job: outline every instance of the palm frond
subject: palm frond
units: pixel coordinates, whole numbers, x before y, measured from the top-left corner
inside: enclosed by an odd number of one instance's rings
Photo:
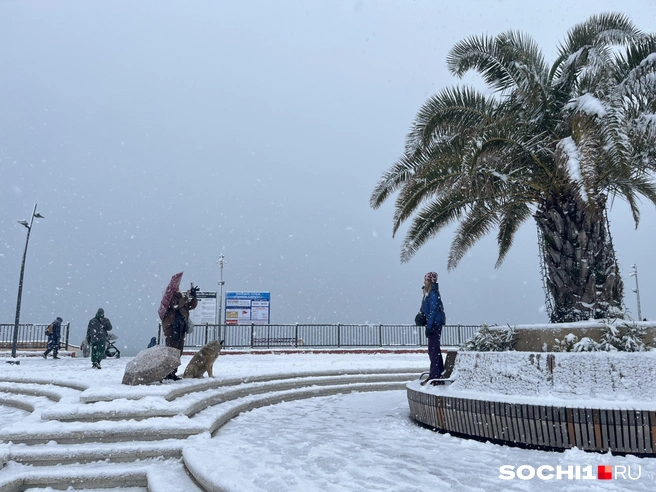
[[[419,249],[442,229],[460,218],[470,199],[465,196],[457,197],[457,192],[453,195],[448,197],[437,197],[425,205],[423,209],[415,216],[404,240],[401,251],[401,262],[405,263],[410,260]]]
[[[512,201],[503,207],[501,219],[499,223],[499,228],[497,236],[497,241],[499,248],[499,252],[495,268],[499,268],[504,260],[513,243],[515,235],[519,228],[524,222],[532,217],[531,209],[523,200],[518,202]]]
[[[618,13],[604,13],[589,17],[586,21],[578,24],[568,32],[565,42],[560,45],[558,56],[550,71],[549,78],[552,82],[554,89],[553,95],[558,104],[566,103],[573,93],[579,80],[581,71],[587,66],[593,66],[597,68],[592,73],[607,69],[612,64],[608,62],[611,56],[610,46],[624,46],[643,38],[644,36],[625,15]]]
[[[448,258],[447,267],[449,271],[455,268],[468,250],[483,237],[488,234],[493,227],[498,223],[498,212],[489,208],[484,203],[480,203],[473,207],[466,217],[461,221],[452,242]]]
[[[377,184],[370,197],[370,206],[375,209],[379,208],[389,196],[395,192],[414,175],[417,164],[416,158],[412,156],[404,155],[388,170],[384,173],[381,179]]]
[[[637,28],[627,16],[621,13],[602,13],[591,16],[568,31],[565,42],[560,45],[556,66],[584,48],[600,45],[626,45],[640,39],[645,35]]]
[[[428,147],[433,143],[443,140],[449,141],[455,135],[463,136],[471,132],[476,128],[489,122],[497,102],[487,98],[475,89],[467,87],[445,89],[428,99],[420,109],[406,139],[406,154],[410,155]]]
[[[536,43],[528,35],[513,31],[508,31],[493,38],[488,36],[472,36],[456,44],[450,51],[447,57],[447,66],[454,75],[461,77],[468,71],[473,70],[479,72],[488,86],[493,90],[502,92],[517,88],[524,88],[528,85],[527,80],[534,79],[533,74],[544,74],[546,78],[547,68],[540,50]],[[531,74],[527,79],[527,74]]]

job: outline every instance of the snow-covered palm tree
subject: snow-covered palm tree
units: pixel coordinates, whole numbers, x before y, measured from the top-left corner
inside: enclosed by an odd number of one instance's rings
[[[553,65],[546,64],[538,46],[528,35],[512,31],[495,36],[473,36],[453,46],[446,61],[451,72],[460,78],[471,69],[479,73],[493,93],[490,97],[471,87],[450,87],[429,98],[418,113],[408,135],[404,154],[382,177],[369,199],[375,209],[397,191],[393,227],[394,235],[406,220],[413,217],[402,247],[401,261],[408,261],[418,249],[450,223],[458,223],[448,259],[448,269],[454,268],[471,246],[495,229],[499,251],[496,267],[502,263],[521,224],[532,217],[537,227],[550,317],[553,322],[622,315],[623,289],[606,214],[616,196],[627,201],[637,228],[640,216],[638,205],[641,196],[656,205],[654,174],[656,165],[656,36],[643,34],[621,13],[595,15],[570,30]]]

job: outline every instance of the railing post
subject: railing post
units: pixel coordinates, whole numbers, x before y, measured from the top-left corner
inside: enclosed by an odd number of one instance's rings
[[[254,325],[255,324],[251,323],[251,348],[254,348]]]
[[[298,323],[295,323],[295,348],[298,348]]]
[[[69,348],[69,342],[70,326],[70,322],[68,322],[66,326],[65,348],[65,350],[68,350]]]
[[[271,340],[270,333],[270,325],[267,325],[267,348],[270,348],[270,341]]]
[[[209,328],[208,323],[206,323],[205,328],[205,340],[204,344],[205,346],[208,342],[208,336]]]
[[[161,323],[158,323],[158,329],[157,340],[157,344],[160,345],[161,341],[162,327]]]
[[[379,346],[382,347],[382,324],[379,323]]]
[[[341,324],[339,323],[337,323],[337,346],[338,348],[341,347]]]

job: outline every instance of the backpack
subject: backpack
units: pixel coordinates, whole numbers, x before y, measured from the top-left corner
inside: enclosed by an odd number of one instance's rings
[[[436,316],[436,324],[440,325],[442,326],[446,324],[446,317],[443,304],[439,290],[439,285],[438,287],[436,283],[437,288],[438,302],[438,307],[437,305],[438,310]]]
[[[438,307],[438,311],[436,315],[436,324],[441,325],[443,325],[442,326],[446,324],[446,317],[443,305],[443,304],[440,297],[439,300]]]
[[[45,330],[46,335],[52,335],[53,331],[53,323],[52,323],[48,325]]]

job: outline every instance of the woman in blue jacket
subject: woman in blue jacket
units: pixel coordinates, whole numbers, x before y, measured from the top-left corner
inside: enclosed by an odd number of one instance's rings
[[[428,352],[430,360],[430,366],[429,377],[422,384],[432,379],[436,379],[440,377],[444,369],[440,343],[441,334],[445,319],[442,301],[440,296],[439,289],[437,282],[438,277],[436,272],[428,272],[424,278],[424,297],[422,302],[421,311],[426,316],[427,322],[425,328],[425,332],[428,342]]]

